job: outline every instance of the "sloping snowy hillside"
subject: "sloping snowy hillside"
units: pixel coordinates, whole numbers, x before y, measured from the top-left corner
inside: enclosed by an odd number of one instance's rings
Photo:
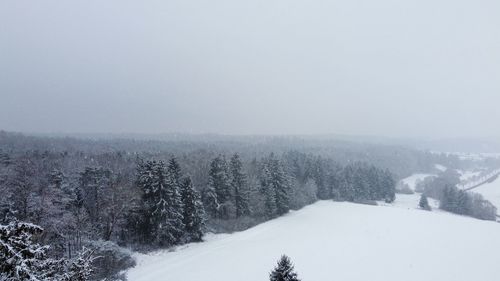
[[[372,206],[326,201],[321,201],[303,209],[245,231],[229,235],[214,235],[207,238],[207,242],[188,245],[174,252],[158,252],[154,254],[138,256],[138,266],[128,272],[129,281],[158,281],[165,280],[188,281],[214,280],[221,281],[247,281],[268,280],[268,274],[281,254],[289,254],[302,281],[364,281],[436,280],[445,281],[497,281],[500,277],[498,262],[500,258],[500,223],[478,220],[442,212],[428,212],[409,207],[405,208],[394,206]]]

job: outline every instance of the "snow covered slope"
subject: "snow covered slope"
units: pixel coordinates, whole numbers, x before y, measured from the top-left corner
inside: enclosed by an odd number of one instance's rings
[[[138,256],[138,266],[128,272],[129,281],[199,281],[203,280],[232,281],[249,281],[268,280],[268,274],[281,254],[289,254],[302,281],[365,281],[435,280],[446,281],[500,281],[500,268],[497,263],[500,258],[500,223],[483,221],[441,212],[427,212],[410,207],[388,206],[373,206],[327,201],[321,201],[298,211],[260,225],[246,231],[228,235],[213,235],[208,237],[207,242],[187,245],[174,252],[158,252],[154,254]]]
[[[401,180],[402,183],[407,185],[411,190],[415,191],[415,188],[418,182],[421,181],[425,180],[428,177],[434,177],[437,175],[429,174],[415,174],[411,176]]]

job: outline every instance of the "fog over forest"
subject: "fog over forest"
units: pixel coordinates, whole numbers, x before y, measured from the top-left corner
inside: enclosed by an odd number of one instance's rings
[[[300,1],[296,0],[254,1],[150,1],[144,2],[116,0],[104,1],[2,1],[0,7],[0,128],[11,131],[55,133],[172,133],[275,134],[334,134],[440,138],[451,137],[481,137],[498,138],[500,134],[494,120],[500,120],[500,51],[500,2],[487,0],[395,1]]]

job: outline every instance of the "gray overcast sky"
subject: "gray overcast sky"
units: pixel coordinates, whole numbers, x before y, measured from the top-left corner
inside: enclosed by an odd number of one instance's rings
[[[175,132],[249,134],[317,134],[334,133],[391,136],[453,137],[458,136],[500,136],[500,1],[496,0],[347,0],[343,1],[295,0],[164,0],[156,1],[96,0],[48,1],[0,0],[0,129],[31,132],[121,132],[154,133]]]

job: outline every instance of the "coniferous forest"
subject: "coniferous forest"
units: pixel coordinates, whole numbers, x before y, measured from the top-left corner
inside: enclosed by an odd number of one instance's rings
[[[398,179],[415,171],[426,171],[438,160],[454,165],[464,164],[449,156],[430,154],[405,148],[354,143],[332,143],[290,139],[277,142],[273,139],[201,139],[149,141],[145,140],[36,137],[0,132],[0,216],[2,245],[0,249],[2,280],[95,280],[103,278],[120,279],[119,271],[134,265],[130,250],[147,251],[202,241],[205,232],[231,232],[245,229],[320,200],[347,201],[374,205],[378,201],[392,202],[395,198],[395,184]],[[25,244],[30,250],[21,257],[16,250]],[[399,165],[411,158],[410,164]]]

